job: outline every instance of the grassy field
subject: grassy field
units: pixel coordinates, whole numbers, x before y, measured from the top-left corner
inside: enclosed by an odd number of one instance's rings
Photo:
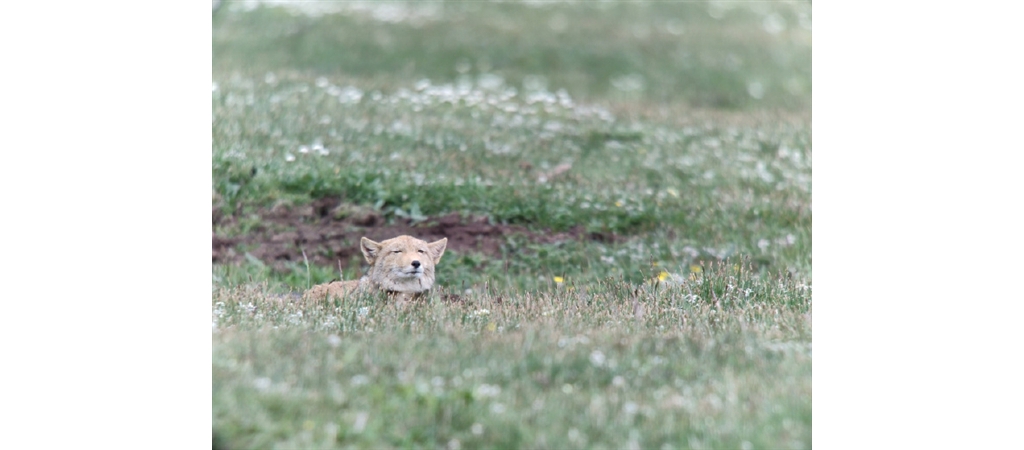
[[[229,3],[215,14],[213,36],[213,202],[215,239],[238,240],[229,259],[214,264],[212,304],[214,444],[220,448],[442,447],[449,448],[809,448],[811,444],[811,242],[810,3],[660,3],[580,5],[507,3],[318,3],[290,6]],[[449,214],[528,232],[504,235],[495,251],[450,248],[438,266],[438,290],[427,301],[400,309],[373,295],[318,305],[297,304],[292,295],[314,283],[360,275],[358,255],[339,265],[259,259],[254,234],[289,231],[274,213],[308,207],[324,198],[340,202],[339,211],[370,211],[387,224],[429,225]],[[295,253],[324,255],[325,249],[302,247]],[[327,217],[303,220],[356,226]]]

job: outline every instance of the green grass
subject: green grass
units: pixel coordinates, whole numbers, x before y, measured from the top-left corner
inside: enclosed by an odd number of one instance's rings
[[[292,263],[279,271],[254,258],[212,269],[214,433],[223,448],[452,447],[603,448],[808,448],[811,434],[811,188],[810,57],[809,4],[651,3],[595,6],[462,3],[391,3],[384,5],[320,2],[306,8],[341,8],[341,14],[305,15],[283,8],[228,5],[214,16],[212,205],[229,219],[213,230],[220,236],[240,236],[266,225],[260,214],[276,205],[302,205],[327,196],[379,211],[386,220],[427,220],[451,213],[488,217],[493,223],[521,225],[537,234],[581,228],[619,236],[613,243],[584,240],[541,245],[522,236],[508,236],[498,257],[448,250],[438,267],[437,284],[465,301],[446,304],[436,292],[430,300],[400,309],[373,295],[325,305],[294,304],[291,294],[337,276],[337,268]],[[342,275],[355,279],[362,269],[353,265]]]
[[[509,237],[503,249],[505,256],[499,259],[468,252],[447,250],[438,266],[437,281],[440,285],[481,291],[485,286],[495,289],[537,290],[552,286],[554,276],[561,277],[569,283],[586,284],[612,278],[632,283],[642,283],[661,275],[685,278],[700,266],[726,257],[739,262],[744,261],[759,273],[786,270],[802,279],[810,277],[795,269],[787,268],[777,261],[791,259],[810,267],[810,232],[806,230],[794,236],[792,245],[783,237],[771,242],[765,250],[747,253],[735,247],[701,247],[695,240],[677,237],[671,238],[668,232],[659,231],[632,238],[622,243],[609,244],[594,242],[568,241],[552,245],[531,243],[523,237]],[[223,287],[264,283],[269,293],[281,293],[304,290],[313,284],[339,279],[338,267],[311,266],[308,273],[303,262],[292,262],[286,272],[275,271],[261,261],[251,259],[239,265],[218,265],[214,267],[214,285]],[[357,264],[346,270],[345,279],[357,279],[363,271]]]
[[[674,127],[643,122],[623,123],[608,119],[610,112],[559,100],[557,94],[532,103],[528,94],[511,95],[511,90],[486,90],[474,84],[413,87],[388,94],[366,90],[358,103],[346,105],[330,94],[333,84],[324,77],[312,80],[279,78],[271,84],[247,79],[219,83],[214,95],[214,190],[218,207],[241,218],[241,229],[218,230],[227,235],[241,233],[253,211],[280,203],[297,204],[328,196],[380,209],[389,218],[435,216],[453,212],[488,216],[495,223],[522,224],[538,230],[565,230],[578,225],[589,231],[651,236],[645,242],[665,242],[664,230],[673,228],[681,245],[775,258],[765,254],[764,242],[794,270],[809,271],[808,252],[786,252],[774,243],[789,236],[799,237],[800,248],[809,250],[810,206],[810,128],[792,125]],[[549,176],[559,165],[572,167],[559,175]],[[677,260],[680,251],[669,251]],[[551,271],[566,270],[552,265]]]
[[[588,100],[635,100],[660,103],[684,103],[696,106],[735,108],[769,105],[794,109],[810,107],[810,32],[800,25],[810,21],[810,4],[659,2],[593,5],[548,4],[539,8],[517,3],[485,4],[478,2],[393,3],[388,7],[367,8],[356,5],[307,5],[346,10],[352,14],[311,17],[277,8],[261,8],[246,14],[225,14],[214,17],[214,71],[225,73],[291,70],[306,73],[340,74],[398,88],[411,79],[452,79],[495,73],[517,86],[540,82],[551,90],[566,89],[573,96]],[[757,100],[746,93],[749,83],[760,83],[765,93]],[[766,22],[785,24],[777,34],[769,33]],[[387,15],[398,23],[373,19]]]
[[[725,264],[680,283],[634,284],[611,281],[502,295],[467,295],[465,303],[445,304],[438,295],[424,303],[400,309],[372,295],[315,307],[271,299],[259,290],[240,288],[218,292],[214,306],[214,418],[218,436],[239,448],[284,447],[452,447],[454,441],[465,447],[626,448],[696,448],[797,448],[810,445],[810,288],[785,277],[764,277]]]

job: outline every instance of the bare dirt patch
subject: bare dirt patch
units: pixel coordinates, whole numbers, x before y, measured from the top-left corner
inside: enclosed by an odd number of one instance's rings
[[[607,242],[621,240],[619,236],[608,233],[587,233],[580,227],[558,233],[537,233],[522,226],[493,224],[483,217],[465,217],[455,214],[432,218],[415,224],[409,219],[396,219],[389,222],[376,211],[368,208],[342,203],[337,199],[325,198],[304,206],[293,207],[283,206],[259,212],[260,224],[246,234],[239,236],[226,236],[213,232],[213,262],[223,264],[237,263],[246,260],[246,253],[276,269],[283,270],[293,262],[304,263],[303,252],[311,265],[339,267],[345,268],[362,259],[358,248],[360,237],[365,237],[379,241],[402,235],[410,235],[430,242],[442,238],[448,238],[447,248],[460,253],[476,253],[499,258],[508,236],[520,236],[533,243],[553,243],[562,241],[587,239]],[[234,217],[221,215],[214,209],[214,229],[230,229],[238,220]]]

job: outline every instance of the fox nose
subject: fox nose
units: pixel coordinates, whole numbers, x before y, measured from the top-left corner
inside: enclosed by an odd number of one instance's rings
[[[415,260],[411,262],[411,264],[413,267],[414,268],[419,268],[421,264],[418,260]]]

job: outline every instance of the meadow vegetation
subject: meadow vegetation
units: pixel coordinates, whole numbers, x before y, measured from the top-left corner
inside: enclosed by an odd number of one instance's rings
[[[227,240],[269,227],[268,214],[329,198],[377,213],[385,223],[429,224],[450,213],[529,230],[538,236],[564,232],[573,238],[542,242],[526,234],[509,234],[492,254],[449,248],[437,269],[438,290],[422,303],[399,308],[373,295],[314,305],[297,302],[294,294],[315,283],[360,275],[358,256],[339,266],[260,260],[243,245],[230,249],[239,259],[213,265],[213,439],[222,448],[433,447],[455,448],[809,448],[811,432],[811,234],[810,3],[735,3],[564,4],[406,3],[369,4],[325,2],[283,5],[228,2],[214,17],[213,129],[213,233]]]

